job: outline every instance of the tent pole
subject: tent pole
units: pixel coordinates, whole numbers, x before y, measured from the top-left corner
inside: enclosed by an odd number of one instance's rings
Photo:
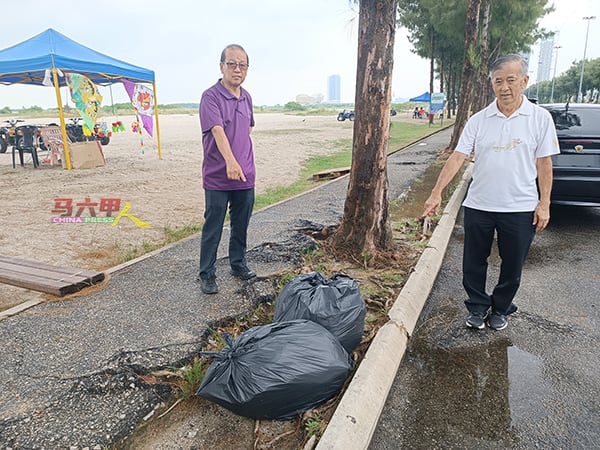
[[[110,87],[109,88],[111,100],[111,104],[113,115],[115,118],[116,120],[117,118],[114,104],[112,88],[112,84],[108,86]]]
[[[70,155],[68,145],[68,141],[66,131],[66,127],[64,118],[64,114],[60,92],[59,82],[58,78],[57,69],[54,67],[52,67],[52,71],[53,75],[56,94],[59,112],[59,117],[60,119],[64,153],[67,169],[71,171],[71,166]]]
[[[157,138],[158,152],[159,159],[163,159],[162,158],[160,139],[160,129],[159,124],[158,107],[158,103],[156,93],[156,85],[154,81],[152,83],[153,87],[154,97],[154,105],[156,125]]]

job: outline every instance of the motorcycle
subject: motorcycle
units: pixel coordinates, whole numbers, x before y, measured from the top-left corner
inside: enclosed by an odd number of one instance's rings
[[[14,146],[16,141],[15,140],[15,136],[16,128],[18,123],[23,122],[23,120],[19,119],[8,119],[4,121],[10,126],[0,127],[0,153],[5,153],[9,146]]]
[[[8,145],[8,131],[9,130],[4,127],[0,127],[0,153],[4,153],[7,151]]]
[[[343,111],[339,113],[337,117],[337,121],[344,121],[347,119],[351,121],[355,120],[354,119],[354,111],[349,111],[343,110]]]
[[[344,121],[347,119],[351,121],[353,121],[355,116],[353,111],[348,111],[344,110],[338,114],[337,119],[339,121]],[[390,112],[390,116],[394,116],[397,115],[397,111],[391,108]]]

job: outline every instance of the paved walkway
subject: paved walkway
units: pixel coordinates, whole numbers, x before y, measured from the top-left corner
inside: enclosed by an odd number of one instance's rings
[[[261,278],[273,272],[295,266],[277,249],[301,244],[301,230],[311,223],[333,225],[341,220],[348,178],[342,177],[296,197],[257,212],[252,218],[249,231],[249,265],[259,273],[259,281],[243,283],[229,276],[222,244],[218,266],[219,294],[212,296],[203,295],[196,279],[198,268],[199,234],[111,271],[109,281],[104,288],[66,301],[40,304],[16,315],[0,321],[0,377],[3,387],[0,391],[0,448],[36,448],[108,446],[131,432],[138,422],[161,402],[161,393],[148,388],[136,375],[159,368],[180,365],[199,351],[202,337],[209,324],[247,313],[256,302],[274,295],[270,281]],[[390,199],[397,198],[423,173],[449,141],[451,131],[447,129],[390,156],[388,166]],[[226,229],[222,241],[227,242],[228,234]]]

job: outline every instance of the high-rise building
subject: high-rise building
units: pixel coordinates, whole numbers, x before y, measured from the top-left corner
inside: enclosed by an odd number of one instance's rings
[[[553,56],[554,42],[554,35],[552,35],[547,38],[543,39],[540,44],[539,61],[536,83],[543,81],[551,79],[551,69]]]
[[[341,79],[340,75],[335,74],[328,77],[328,92],[327,97],[329,103],[340,103],[341,99]]]

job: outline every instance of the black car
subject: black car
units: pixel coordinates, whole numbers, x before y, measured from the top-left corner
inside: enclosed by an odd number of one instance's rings
[[[553,183],[551,203],[578,206],[600,206],[600,104],[570,104],[549,104],[539,105],[550,111],[554,121],[560,146],[560,154],[553,156]]]

